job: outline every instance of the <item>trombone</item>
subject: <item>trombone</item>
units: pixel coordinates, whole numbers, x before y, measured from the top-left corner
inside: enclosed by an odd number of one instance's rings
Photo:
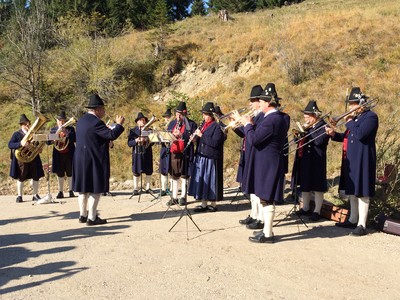
[[[350,110],[350,111],[343,113],[343,114],[333,118],[328,118],[328,123],[323,126],[322,126],[316,130],[318,131],[327,127],[335,127],[340,126],[346,122],[340,122],[339,124],[339,121],[349,115],[354,115],[354,117],[358,116],[359,115],[363,112],[369,110],[373,108],[378,104],[379,100],[378,98],[374,98],[369,101],[367,101],[360,105],[360,106]],[[289,152],[284,154],[286,156],[290,153],[299,149],[309,144],[320,137],[327,133],[324,130],[324,132],[320,134],[316,137],[310,140],[298,147]],[[284,150],[288,148],[289,146],[289,142],[288,144],[284,149]],[[302,138],[304,138],[310,135],[311,134],[307,134],[307,135]]]

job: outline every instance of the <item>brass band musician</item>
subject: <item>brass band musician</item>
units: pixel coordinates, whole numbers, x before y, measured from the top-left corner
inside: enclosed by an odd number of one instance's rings
[[[66,121],[66,115],[65,111],[61,111],[61,112],[56,118],[57,122],[57,126],[52,128],[49,133],[58,133],[61,140],[59,141],[54,141],[53,153],[52,158],[52,172],[57,174],[58,184],[58,189],[59,191],[56,197],[57,199],[64,198],[64,177],[66,174],[69,190],[69,197],[75,197],[72,188],[72,169],[73,157],[75,150],[76,135],[74,127],[71,126],[63,127]]]
[[[38,193],[39,187],[39,178],[44,177],[44,173],[41,159],[39,153],[31,162],[23,162],[18,160],[14,152],[19,148],[27,146],[27,142],[22,138],[28,133],[31,123],[25,114],[21,114],[19,122],[20,129],[18,131],[14,132],[8,144],[8,146],[11,151],[10,156],[11,160],[10,175],[12,178],[17,180],[17,195],[16,202],[18,203],[23,202],[23,191],[24,183],[26,179],[32,179],[32,184],[33,194],[32,201],[37,201],[41,199]]]
[[[145,183],[145,192],[149,194],[150,190],[151,176],[153,172],[153,157],[152,146],[149,140],[148,136],[143,136],[144,132],[142,130],[148,121],[148,118],[144,116],[142,112],[139,112],[135,120],[137,126],[130,130],[128,138],[128,146],[132,148],[132,161],[133,183],[134,187],[133,191],[133,195],[139,195],[139,179],[142,173],[146,174]]]
[[[298,137],[297,144],[297,149],[292,173],[293,177],[292,184],[292,188],[295,190],[299,189],[303,203],[303,207],[296,213],[299,215],[309,215],[311,221],[319,221],[321,209],[323,202],[323,195],[327,190],[327,180],[326,171],[327,167],[326,160],[327,160],[326,153],[330,137],[324,134],[323,128],[326,124],[324,120],[320,118],[321,112],[318,107],[316,101],[310,100],[305,109],[303,110],[305,123],[303,126],[304,132]],[[314,195],[315,207],[313,212],[310,211],[310,201],[313,193]]]

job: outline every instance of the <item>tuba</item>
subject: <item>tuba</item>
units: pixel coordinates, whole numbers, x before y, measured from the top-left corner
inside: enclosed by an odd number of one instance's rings
[[[17,149],[16,148],[15,155],[19,162],[20,161],[24,163],[28,163],[34,160],[34,159],[42,150],[46,142],[44,141],[34,141],[33,136],[44,124],[48,122],[48,118],[36,111],[36,120],[30,128],[26,135],[23,137],[22,141],[26,141],[28,143],[24,146]]]
[[[64,137],[57,139],[59,140],[54,141],[54,148],[58,151],[62,151],[66,149],[68,147],[69,143],[69,138],[68,140],[66,136]],[[68,121],[61,126],[60,126],[56,132],[57,135],[60,135],[59,134],[63,128],[65,128],[76,123],[76,119],[73,117],[71,117]]]

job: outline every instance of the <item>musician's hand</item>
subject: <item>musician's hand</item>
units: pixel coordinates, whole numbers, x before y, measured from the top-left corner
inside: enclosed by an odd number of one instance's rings
[[[29,141],[23,140],[21,140],[21,146],[23,147],[29,144]]]
[[[113,149],[112,148],[114,147],[114,145],[113,141],[109,141],[109,148]]]
[[[123,124],[125,121],[125,117],[120,115],[116,115],[115,122],[118,124],[123,125]]]
[[[66,137],[66,133],[63,129],[60,133],[59,131],[59,137],[62,138]]]
[[[236,121],[240,120],[241,117],[237,110],[234,110],[230,117],[230,119]]]
[[[240,122],[244,125],[248,124],[246,123],[251,123],[251,117],[247,115],[245,115],[241,117]]]
[[[197,136],[200,137],[202,137],[203,134],[200,129],[196,129],[197,130],[193,133]]]
[[[335,134],[335,133],[334,129],[328,126],[325,127],[326,134],[328,134],[328,135],[333,137]]]
[[[354,113],[350,114],[344,117],[344,119],[346,123],[353,119],[354,118],[354,114],[352,114]]]

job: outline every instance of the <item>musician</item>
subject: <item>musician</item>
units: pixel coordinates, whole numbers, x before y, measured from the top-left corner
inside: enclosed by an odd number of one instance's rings
[[[124,130],[123,124],[125,120],[124,116],[117,115],[115,119],[116,124],[114,129],[109,129],[101,119],[105,116],[105,105],[103,100],[98,94],[94,94],[89,97],[89,101],[87,106],[88,112],[82,117],[78,121],[76,125],[76,150],[73,159],[73,190],[78,193],[78,200],[80,211],[79,222],[85,223],[89,226],[106,224],[108,220],[100,218],[97,214],[97,208],[102,193],[109,191],[110,164],[109,151],[109,141],[117,139],[121,135]]]
[[[264,226],[263,231],[249,238],[250,241],[260,243],[273,243],[274,239],[272,227],[275,211],[275,202],[283,199],[284,162],[282,153],[285,139],[287,134],[287,123],[284,116],[279,112],[278,108],[280,99],[277,94],[274,83],[268,83],[260,96],[260,108],[264,118],[254,127],[249,116],[243,116],[242,121],[245,126],[245,136],[249,144],[252,146],[249,158],[246,162],[246,179],[243,183],[244,191],[249,194],[253,193],[258,196],[263,207]]]
[[[170,149],[170,173],[172,180],[172,199],[166,203],[168,205],[179,204],[183,206],[186,202],[187,182],[190,177],[190,172],[194,154],[194,147],[192,143],[187,147],[190,136],[197,130],[197,124],[192,120],[187,117],[187,108],[185,102],[181,101],[178,104],[175,110],[175,120],[172,120],[169,124],[167,130],[171,132],[177,140],[172,143]],[[181,195],[178,201],[178,189],[179,179],[181,179]]]
[[[20,128],[18,131],[14,132],[8,144],[8,146],[11,151],[10,156],[11,160],[10,175],[12,178],[17,180],[17,195],[16,202],[18,203],[23,202],[23,193],[24,183],[26,179],[32,179],[32,184],[33,194],[32,201],[36,201],[41,199],[38,193],[39,187],[39,178],[44,177],[44,173],[41,160],[38,154],[31,162],[27,163],[22,162],[17,159],[15,155],[15,150],[16,150],[27,145],[27,144],[23,139],[29,130],[31,123],[24,113],[20,117],[19,124]]]
[[[170,164],[170,158],[169,147],[166,143],[162,143],[161,146],[160,152],[159,171],[161,175],[161,196],[165,196],[167,193],[168,172]],[[165,122],[168,125],[170,121],[172,115],[171,110],[171,108],[167,108],[167,109],[163,115]]]
[[[76,135],[74,127],[71,126],[63,127],[66,121],[66,115],[65,111],[61,111],[61,112],[57,117],[56,115],[57,126],[52,128],[50,131],[51,134],[55,134],[60,128],[62,128],[58,133],[61,140],[57,141],[53,141],[54,147],[53,146],[52,165],[52,172],[57,174],[58,182],[58,189],[59,191],[56,197],[57,199],[64,198],[64,176],[67,176],[68,185],[69,189],[69,197],[75,197],[75,196],[72,190],[72,169],[73,157],[75,149]]]
[[[341,174],[339,185],[339,190],[344,190],[346,195],[349,195],[350,205],[350,218],[344,222],[334,224],[341,227],[355,228],[350,235],[359,236],[367,235],[366,224],[370,200],[375,194],[376,166],[376,148],[375,141],[379,123],[377,114],[369,109],[366,104],[368,97],[362,93],[359,87],[354,87],[351,91],[348,100],[349,110],[353,112],[345,116],[345,121],[346,131],[343,133],[336,132],[334,128],[327,127],[326,131],[331,137],[333,141],[338,141],[343,143]]]
[[[219,182],[220,178],[219,172],[222,172],[222,156],[225,137],[219,125],[215,120],[214,116],[215,110],[213,102],[208,102],[202,107],[203,122],[202,126],[195,131],[195,135],[197,140],[197,145],[195,155],[194,167],[192,172],[192,176],[189,187],[189,195],[193,195],[196,200],[202,200],[202,204],[194,209],[195,212],[217,212],[216,201],[223,199],[223,194],[222,183]],[[207,205],[210,200],[211,204]]]
[[[263,222],[263,217],[262,208],[259,197],[258,198],[254,193],[250,194],[251,210],[249,215],[245,219],[239,220],[239,223],[246,226],[249,229],[262,229],[264,225]],[[236,181],[242,184],[245,180],[246,172],[246,161],[248,161],[252,146],[250,145],[245,137],[245,131],[244,126],[241,126],[233,130],[238,136],[243,138],[239,164]],[[260,105],[259,98],[263,91],[262,85],[257,85],[252,87],[249,98],[250,104],[249,102],[250,109],[253,113],[252,123],[254,128],[256,128],[257,124],[262,120],[264,115],[260,113]],[[235,112],[232,117],[234,120],[239,121],[241,117],[238,113]]]
[[[296,154],[292,173],[295,178],[293,181],[299,186],[303,203],[303,207],[296,213],[300,216],[308,214],[311,221],[316,221],[320,220],[320,213],[324,198],[323,195],[328,189],[327,184],[326,170],[327,166],[326,161],[326,153],[329,140],[329,136],[325,134],[324,128],[326,124],[324,120],[320,118],[321,113],[315,100],[310,100],[305,109],[303,110],[305,123],[304,127],[304,132],[298,137]],[[310,201],[313,192],[314,194],[315,207],[313,212],[310,211]]]
[[[144,136],[145,132],[142,130],[148,121],[148,118],[144,116],[142,112],[139,112],[135,120],[137,126],[130,130],[128,138],[128,146],[132,148],[132,161],[133,183],[134,184],[133,195],[139,195],[139,188],[138,186],[140,175],[144,173],[146,175],[145,182],[145,192],[150,193],[151,176],[153,172],[153,158],[152,145],[149,141],[148,136]]]

